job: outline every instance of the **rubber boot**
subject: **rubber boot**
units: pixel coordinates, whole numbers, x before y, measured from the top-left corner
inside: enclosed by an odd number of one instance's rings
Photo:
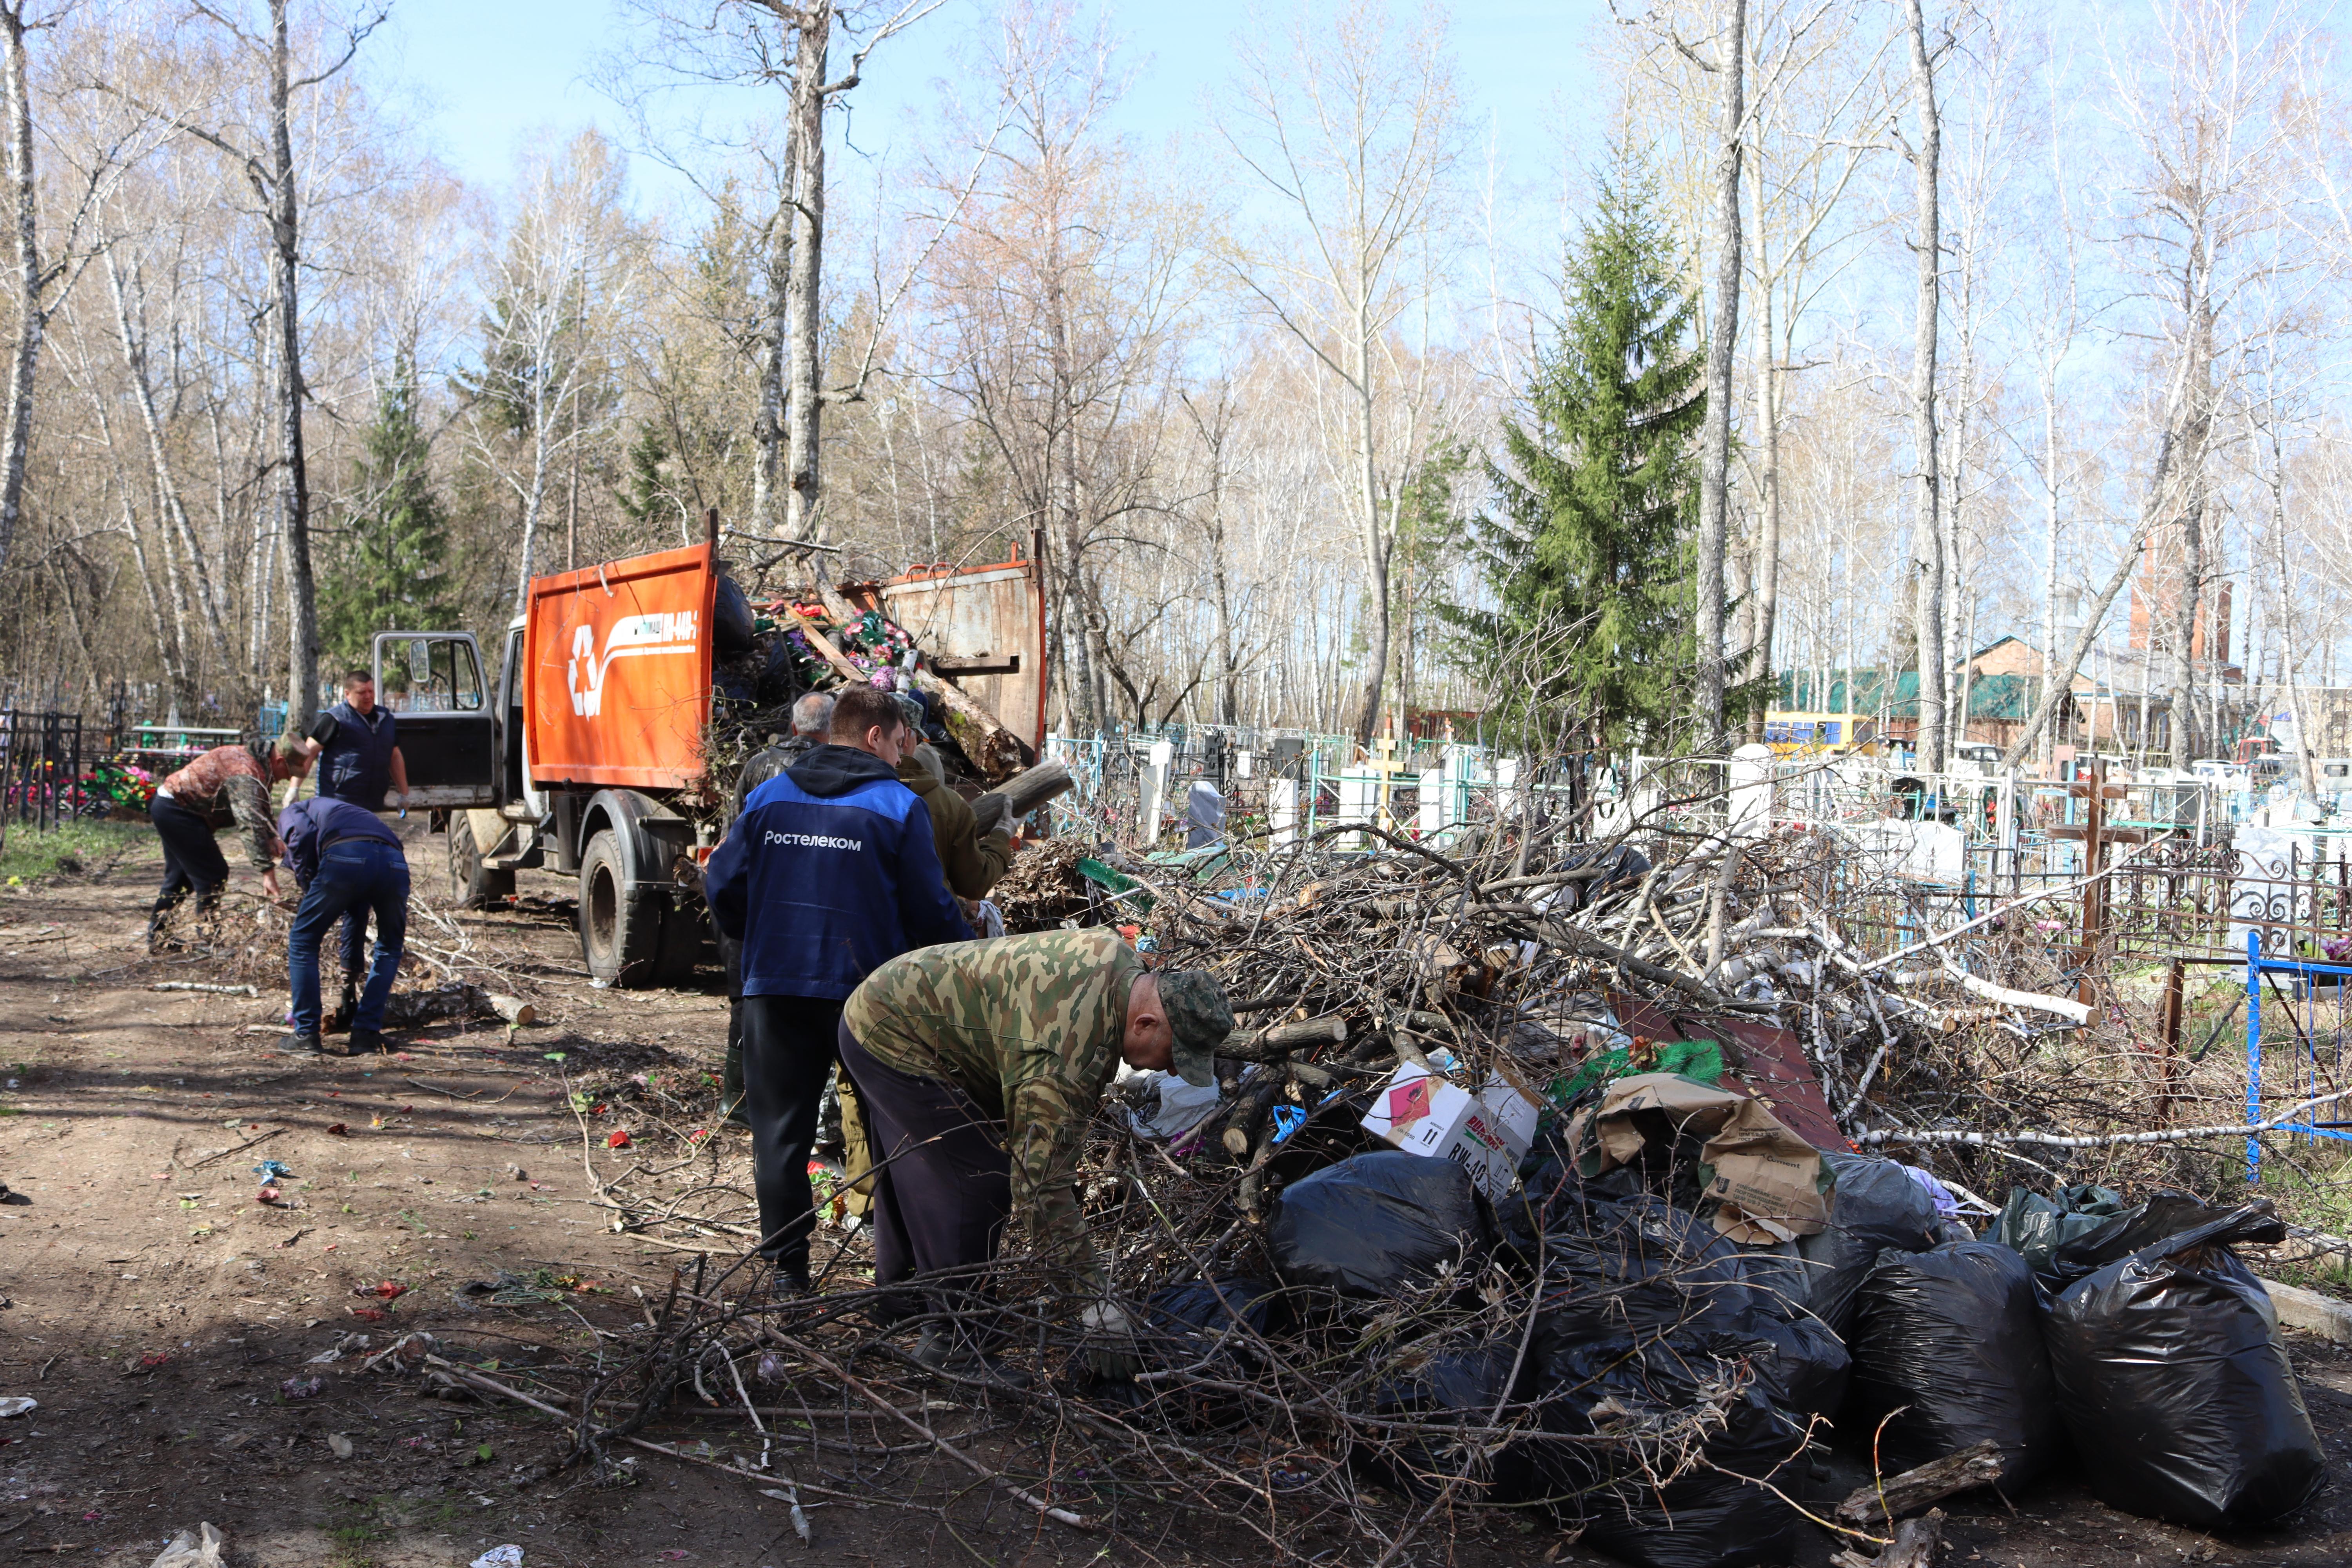
[[[348,1033],[355,1017],[358,1002],[359,981],[357,976],[346,974],[343,979],[341,995],[336,1006],[325,1023],[323,1032],[332,1034]]]
[[[743,1113],[743,1037],[734,1029],[727,1033],[727,1065],[719,1068],[719,1120],[732,1121],[738,1126],[751,1126],[751,1117]]]

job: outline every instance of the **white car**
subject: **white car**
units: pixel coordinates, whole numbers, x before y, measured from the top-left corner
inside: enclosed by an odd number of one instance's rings
[[[2208,782],[2221,788],[2242,793],[2251,788],[2252,770],[2244,764],[2221,759],[2207,759],[2195,762],[2190,771],[2196,778]]]

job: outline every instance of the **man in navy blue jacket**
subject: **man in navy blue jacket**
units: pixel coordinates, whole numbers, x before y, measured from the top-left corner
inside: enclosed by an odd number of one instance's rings
[[[377,812],[394,805],[405,816],[408,789],[404,756],[398,746],[396,716],[376,703],[376,688],[372,671],[355,667],[346,670],[341,682],[342,700],[320,714],[303,744],[313,759],[317,794]],[[331,1033],[350,1028],[356,1012],[368,910],[356,906],[343,920],[341,942],[343,977],[341,1001],[327,1026]]]
[[[776,1266],[779,1285],[808,1289],[812,1196],[806,1172],[843,1003],[872,970],[903,952],[973,936],[945,883],[927,807],[896,775],[898,761],[916,742],[893,696],[869,688],[850,688],[838,697],[826,743],[753,789],[705,869],[704,893],[719,931],[740,943],[744,1107],[751,1121],[763,1254]]]
[[[381,1026],[404,946],[405,906],[411,886],[404,849],[396,833],[360,805],[317,795],[290,805],[278,820],[288,864],[304,889],[288,939],[293,1028],[281,1048],[314,1051],[321,1050],[319,953],[323,934],[340,916],[373,911],[376,935],[373,962],[351,1023],[348,1054],[383,1049]]]

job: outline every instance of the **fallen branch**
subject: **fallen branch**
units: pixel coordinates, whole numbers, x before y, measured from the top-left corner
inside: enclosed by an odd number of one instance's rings
[[[909,1416],[828,1358],[803,1342],[780,1334],[779,1338],[816,1366],[834,1376],[873,1405],[886,1412],[982,1479],[985,1479],[1040,1513],[1072,1529],[1090,1531],[1094,1525],[1084,1517],[1043,1500],[939,1436],[927,1424]]]
[[[2094,1010],[2091,1006],[2074,1000],[2006,988],[1980,978],[1953,965],[1948,965],[1942,973],[1965,990],[1986,1000],[2011,1007],[2052,1013],[2070,1018],[2078,1026],[2088,1025]],[[1897,984],[1906,986],[1928,984],[1939,976],[1933,971],[1898,971],[1893,975]]]
[[[2211,1137],[2257,1136],[2286,1128],[2309,1110],[2352,1097],[2350,1089],[2300,1102],[2265,1121],[2125,1133],[2092,1135],[2032,1131],[2017,1133],[1988,1133],[1946,1129],[1890,1129],[1864,1131],[1853,1135],[1855,1143],[1873,1146],[1893,1142],[1990,1147],[2026,1145],[2082,1149],[2162,1144]]]
[[[423,1363],[462,1383],[513,1401],[569,1424],[573,1420],[572,1413],[526,1394],[459,1363],[428,1353]],[[782,1478],[748,1470],[718,1460],[686,1453],[658,1443],[632,1436],[621,1439],[642,1450],[756,1481],[772,1482]],[[940,1510],[924,1505],[833,1489],[814,1483],[793,1480],[793,1485],[801,1489],[866,1505],[882,1500],[918,1511],[937,1513]]]
[[[1861,1526],[1875,1516],[1891,1522],[1909,1513],[1958,1493],[1992,1484],[2000,1479],[2004,1461],[1998,1445],[1989,1440],[1941,1458],[1879,1483],[1856,1488],[1837,1509],[1836,1517],[1846,1523]]]
[[[1866,974],[1927,951],[1988,924],[2016,909],[2056,896],[2079,895],[2090,886],[2132,868],[2137,858],[2165,839],[2163,835],[2134,848],[2094,875],[2024,894],[1946,931],[1929,937],[1861,965],[1858,973]]]

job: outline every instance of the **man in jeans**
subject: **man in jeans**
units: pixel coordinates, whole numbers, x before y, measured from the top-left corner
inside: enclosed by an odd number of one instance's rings
[[[719,932],[741,943],[744,1101],[751,1121],[762,1255],[774,1264],[779,1292],[808,1289],[813,1202],[806,1173],[824,1089],[835,1060],[835,1038],[843,1003],[872,970],[898,953],[935,943],[970,940],[971,934],[945,884],[927,810],[894,771],[911,737],[894,698],[866,686],[842,691],[832,716],[828,742],[752,790],[704,872],[705,898]]]
[[[319,715],[303,744],[314,761],[318,795],[351,803],[373,814],[392,806],[405,814],[408,788],[404,757],[398,746],[396,716],[376,703],[376,688],[372,671],[356,667],[347,669],[341,679],[341,700]],[[350,1026],[355,1013],[365,933],[365,910],[356,909],[343,920],[341,941],[343,980],[341,997],[329,1027],[338,1032]]]
[[[373,814],[352,803],[318,795],[289,805],[278,819],[288,864],[305,889],[289,932],[289,969],[294,1026],[280,1048],[317,1052],[322,1049],[319,962],[320,942],[328,928],[346,914],[373,912],[376,936],[372,963],[352,1021],[347,1054],[383,1050],[382,1020],[402,957],[410,874],[398,836]]]

